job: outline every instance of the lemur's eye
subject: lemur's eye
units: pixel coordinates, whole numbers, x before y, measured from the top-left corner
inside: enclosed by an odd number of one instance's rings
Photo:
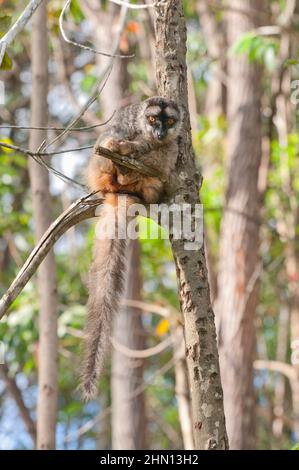
[[[150,116],[149,115],[148,120],[150,124],[154,124],[156,121],[156,117],[152,116]]]
[[[167,125],[169,126],[173,126],[175,122],[176,121],[172,118],[168,118],[170,119],[167,119]]]

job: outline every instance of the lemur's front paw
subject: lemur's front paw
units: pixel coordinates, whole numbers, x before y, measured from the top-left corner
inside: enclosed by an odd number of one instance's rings
[[[119,153],[122,155],[127,156],[131,154],[134,150],[134,147],[131,142],[124,140],[119,142]]]
[[[120,141],[118,141],[112,138],[111,138],[105,142],[105,147],[109,149],[111,152],[120,153]]]
[[[116,140],[112,138],[106,143],[106,147],[113,152],[126,156],[130,155],[133,151],[134,147],[131,142],[130,142],[126,140]]]

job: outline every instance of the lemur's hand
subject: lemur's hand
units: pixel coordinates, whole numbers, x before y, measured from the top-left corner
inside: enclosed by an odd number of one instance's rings
[[[112,138],[106,143],[107,148],[113,152],[117,153],[124,156],[128,156],[135,151],[135,147],[130,141],[124,140],[116,140]]]

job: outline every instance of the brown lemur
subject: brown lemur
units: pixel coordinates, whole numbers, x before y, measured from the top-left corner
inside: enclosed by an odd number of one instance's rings
[[[182,122],[182,113],[178,105],[172,100],[156,96],[139,103],[121,108],[105,128],[97,140],[95,147],[99,145],[119,154],[131,156],[152,168],[162,171],[166,181],[174,170],[178,151],[178,139]],[[87,309],[87,321],[85,331],[84,352],[85,360],[81,386],[85,400],[95,396],[97,389],[97,381],[102,369],[106,352],[109,345],[113,315],[117,312],[122,291],[125,266],[125,256],[126,240],[107,236],[95,237],[94,248],[94,261],[90,268],[88,284],[89,294]],[[87,169],[87,180],[90,191],[99,191],[104,197],[96,233],[113,223],[119,226],[126,221],[127,215],[121,220],[118,209],[124,202],[127,208],[132,203],[157,203],[163,201],[164,185],[158,178],[145,176],[133,170],[129,170],[93,153]]]

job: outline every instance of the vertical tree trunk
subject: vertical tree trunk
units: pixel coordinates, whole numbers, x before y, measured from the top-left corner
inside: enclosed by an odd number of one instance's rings
[[[211,305],[204,250],[203,246],[191,251],[186,250],[186,243],[191,242],[184,236],[178,240],[169,235],[177,269],[177,273],[181,306],[184,317],[187,362],[191,391],[194,440],[196,449],[226,449],[228,445],[223,407],[223,397],[219,369],[216,335],[213,310]],[[188,203],[193,206],[199,202],[199,176],[196,171],[194,154],[191,141],[188,105],[186,58],[186,25],[183,13],[181,0],[157,0],[155,4],[156,54],[157,87],[160,94],[175,100],[181,105],[185,113],[182,135],[180,141],[175,174],[173,176],[176,187],[176,203]],[[192,223],[195,215],[192,211]]]
[[[228,162],[226,199],[221,231],[218,288],[217,311],[220,317],[220,356],[226,420],[231,449],[242,449],[253,448],[254,407],[253,380],[253,363],[255,351],[255,341],[254,322],[257,299],[259,232],[259,211],[258,174],[261,158],[261,132],[260,101],[261,95],[260,72],[256,64],[250,63],[246,55],[236,57],[231,55],[228,64],[228,127],[227,152]],[[230,46],[244,34],[255,27],[252,17],[238,13],[240,9],[259,8],[258,0],[233,0],[230,4],[233,10],[228,14],[227,23],[228,41]]]
[[[192,421],[190,401],[189,384],[188,372],[187,367],[184,348],[184,342],[182,345],[181,338],[182,332],[180,335],[177,330],[172,332],[173,342],[173,354],[175,362],[175,391],[178,409],[181,431],[185,450],[193,450],[194,448],[193,430]]]
[[[286,380],[284,375],[281,374],[276,378],[274,394],[274,414],[275,414],[272,425],[272,430],[273,434],[277,439],[281,439],[283,432],[284,424],[283,417],[285,413],[285,406]],[[289,329],[289,309],[287,305],[281,304],[278,321],[278,326],[276,356],[276,361],[283,362],[287,362],[287,360]]]
[[[57,396],[57,313],[58,307],[57,302],[56,271],[54,255],[51,251],[38,270],[39,322],[38,384],[39,390],[37,412],[37,449],[55,449],[55,442]],[[32,29],[32,75],[31,126],[47,126],[48,61],[47,9],[47,2],[43,2],[33,16]],[[51,199],[48,172],[34,161],[30,159],[29,166],[33,205],[33,214],[36,240],[39,240],[51,222]],[[46,131],[32,130],[30,136],[30,149],[35,152],[46,137]]]
[[[292,393],[294,430],[297,441],[299,438],[299,286],[298,281],[299,265],[296,247],[297,236],[296,235],[296,227],[298,227],[299,217],[299,210],[297,207],[297,219],[295,216],[295,220],[293,234],[293,240],[289,244],[286,255],[286,268],[289,282],[288,284],[290,301],[291,338],[292,362],[295,373],[295,380],[291,383]]]
[[[144,393],[141,393],[134,397],[134,391],[143,383],[143,360],[138,359],[134,360],[127,357],[116,349],[113,350],[112,371],[112,446],[114,450],[136,450],[145,448],[145,431],[146,427]],[[116,317],[114,329],[114,336],[118,342],[131,349],[137,350],[144,349],[144,332],[142,324],[142,318],[140,309],[124,306]],[[124,294],[124,299],[133,300],[140,300],[141,283],[140,266],[140,250],[138,240],[129,242],[127,252],[127,265],[126,282]]]
[[[215,14],[212,10],[208,0],[197,0],[196,5],[197,11],[199,16],[200,24],[206,44],[209,58],[214,62],[211,68],[212,77],[209,82],[206,97],[205,108],[205,112],[212,122],[216,120],[221,114],[224,114],[224,87],[221,80],[221,77],[224,73],[226,57],[224,52],[225,44],[225,35],[223,29],[223,23],[217,23]]]

